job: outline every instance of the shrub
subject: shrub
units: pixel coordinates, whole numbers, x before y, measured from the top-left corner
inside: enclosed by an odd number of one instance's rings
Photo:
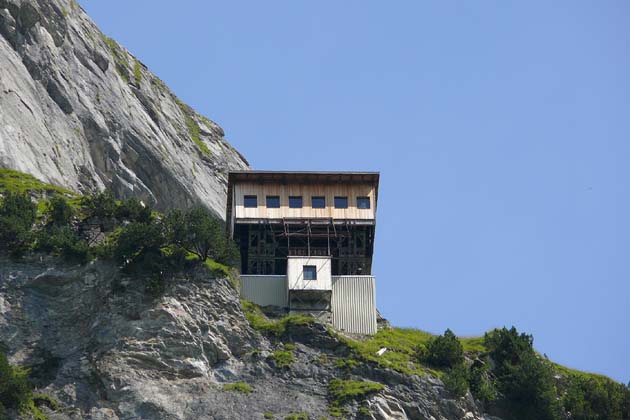
[[[536,419],[543,420],[555,420],[560,418],[560,406],[557,399],[557,393],[553,378],[553,369],[549,363],[539,358],[535,353],[532,346],[533,340],[531,336],[526,334],[519,334],[513,326],[509,331],[505,328],[487,333],[485,337],[485,344],[495,365],[493,372],[496,377],[497,389],[502,397],[496,401],[518,420]]]
[[[0,202],[0,249],[4,248],[11,251],[16,254],[22,253],[29,247],[32,240],[31,229],[36,218],[37,209],[27,193],[13,192],[8,192]]]
[[[57,226],[64,226],[69,224],[75,214],[75,209],[63,196],[55,195],[50,200],[47,205],[45,213],[48,220],[48,223]]]
[[[210,257],[221,264],[234,265],[238,263],[238,250],[232,240],[228,238],[220,221],[214,217],[205,208],[197,207],[185,213],[178,210],[171,211],[164,219],[164,224],[167,240],[171,243],[179,246],[198,257],[201,261],[205,261]]]
[[[32,393],[27,380],[27,371],[21,368],[10,365],[6,356],[0,352],[0,413],[6,408],[19,409],[24,408],[28,405],[32,397]]]
[[[84,196],[81,201],[81,205],[85,212],[87,217],[94,217],[102,219],[105,219],[114,217],[117,207],[116,201],[111,191],[104,191]]]
[[[115,217],[120,220],[126,220],[131,222],[148,223],[152,221],[151,209],[143,204],[141,201],[135,198],[131,198],[123,201],[117,207],[115,211]]]
[[[426,353],[419,354],[420,361],[421,360],[438,367],[446,367],[448,368],[456,366],[463,362],[463,348],[459,340],[451,330],[447,329],[443,335],[432,338],[429,340],[426,346]]]
[[[278,368],[289,368],[295,360],[294,353],[290,350],[276,350],[270,357],[275,363]]]
[[[118,236],[114,252],[116,259],[124,264],[134,265],[138,267],[152,271],[160,271],[158,266],[161,253],[161,248],[166,244],[162,232],[161,227],[155,223],[147,224],[134,222],[122,228]]]
[[[235,382],[237,383],[232,383],[223,385],[223,390],[226,391],[230,391],[242,393],[252,393],[253,391],[252,387],[248,384],[244,382]]]
[[[496,389],[492,378],[489,372],[488,363],[478,361],[473,364],[470,370],[469,386],[472,394],[483,404],[487,405],[496,399]]]
[[[55,255],[61,256],[70,261],[79,262],[84,262],[88,260],[89,256],[89,248],[86,242],[80,238],[74,230],[69,226],[53,226],[52,228],[40,231],[37,235],[37,242],[34,249],[52,253]]]
[[[570,382],[566,393],[564,397],[564,408],[571,413],[571,418],[575,420],[594,420],[617,419],[626,419],[630,418],[630,389],[621,384],[617,383],[605,378],[575,375],[569,378]]]
[[[469,370],[465,363],[461,363],[454,366],[448,370],[446,374],[442,378],[446,389],[456,396],[461,397],[465,395],[468,389],[469,385]]]

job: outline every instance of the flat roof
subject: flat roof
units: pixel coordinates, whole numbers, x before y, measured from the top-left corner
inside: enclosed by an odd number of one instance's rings
[[[378,183],[379,179],[379,172],[362,172],[340,171],[275,171],[254,170],[250,171],[233,171],[229,172],[228,179],[229,184],[236,182],[273,183],[357,183]]]

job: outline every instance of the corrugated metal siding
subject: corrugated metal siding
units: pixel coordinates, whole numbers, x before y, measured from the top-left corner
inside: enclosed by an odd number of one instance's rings
[[[370,335],[375,334],[377,330],[376,313],[375,290],[375,279],[371,276],[332,276],[333,291],[332,296],[332,304],[333,324],[336,329],[356,334],[365,334]]]
[[[287,291],[286,276],[282,275],[241,275],[241,297],[254,303],[261,306],[267,306],[272,305],[282,307],[287,307]]]

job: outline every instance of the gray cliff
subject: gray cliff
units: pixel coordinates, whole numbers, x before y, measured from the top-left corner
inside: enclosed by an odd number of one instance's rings
[[[202,269],[174,276],[160,298],[150,298],[143,292],[141,279],[125,275],[110,263],[94,262],[85,266],[70,266],[54,258],[33,256],[19,263],[0,256],[0,343],[14,363],[32,366],[31,376],[38,390],[54,397],[63,407],[55,412],[45,410],[50,419],[116,420],[121,419],[263,419],[265,413],[273,413],[273,418],[283,419],[291,413],[308,413],[310,419],[330,418],[327,385],[336,377],[373,380],[386,387],[363,403],[370,413],[361,412],[356,404],[348,406],[348,419],[484,420],[471,396],[456,398],[449,394],[439,379],[402,374],[370,364],[356,366],[349,372],[335,366],[348,355],[348,349],[322,325],[293,326],[278,340],[273,340],[252,329],[243,315],[236,290],[228,279],[211,277]],[[278,367],[270,355],[285,345],[281,342],[295,342],[295,362],[288,367]],[[223,390],[223,384],[243,381],[252,387],[251,394]]]
[[[102,33],[74,0],[0,0],[0,166],[32,174],[41,180],[83,192],[110,188],[120,198],[135,196],[160,210],[176,207],[187,207],[201,202],[223,218],[225,209],[226,172],[231,169],[247,169],[248,163],[225,139],[221,128],[183,103],[153,74],[129,52]]]

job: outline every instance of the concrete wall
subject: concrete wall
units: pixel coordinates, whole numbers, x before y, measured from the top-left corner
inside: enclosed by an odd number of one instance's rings
[[[241,275],[240,279],[241,291],[241,297],[254,303],[261,306],[270,306],[287,307],[288,303],[286,276],[282,275]]]
[[[371,276],[333,276],[332,281],[333,286],[332,301],[332,305],[333,325],[336,329],[350,333],[371,335],[375,334],[377,330],[376,313],[375,290],[375,279]]]
[[[375,280],[373,276],[331,276],[332,294],[331,306],[333,326],[339,330],[354,334],[360,334],[371,335],[376,333],[377,329],[376,319]],[[285,308],[288,307],[288,293],[286,276],[263,275],[241,275],[241,297],[262,306],[267,306],[271,305]],[[296,258],[295,264],[299,266],[301,271],[302,262],[297,260],[314,260],[310,258]],[[323,261],[327,259],[319,258]]]
[[[332,290],[331,271],[331,261],[330,257],[288,257],[287,272],[288,288],[291,290]],[[312,265],[316,267],[317,273],[317,280],[304,280],[303,275],[303,266]]]

